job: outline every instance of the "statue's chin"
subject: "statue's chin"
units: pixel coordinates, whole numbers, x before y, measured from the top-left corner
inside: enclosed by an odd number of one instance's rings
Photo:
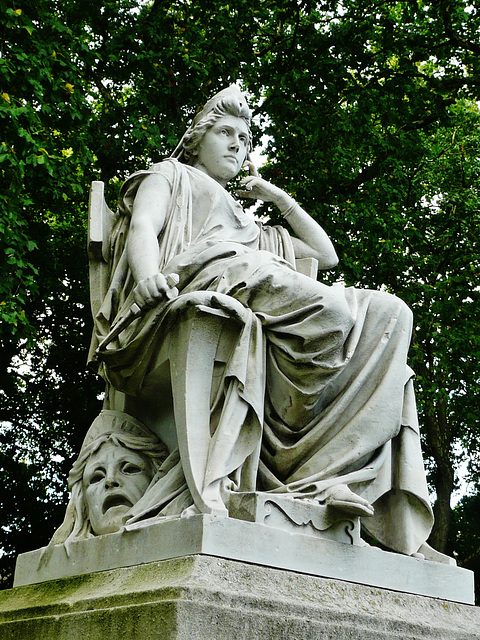
[[[123,519],[126,513],[129,511],[130,507],[126,505],[118,505],[113,507],[112,507],[100,518],[98,522],[91,522],[92,529],[95,535],[102,535],[117,532],[123,525]]]

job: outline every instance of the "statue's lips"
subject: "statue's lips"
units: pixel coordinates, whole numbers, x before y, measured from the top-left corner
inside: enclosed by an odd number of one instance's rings
[[[124,506],[128,508],[132,508],[133,504],[125,495],[116,493],[118,494],[109,495],[104,501],[102,511],[104,515],[109,509],[120,506]]]

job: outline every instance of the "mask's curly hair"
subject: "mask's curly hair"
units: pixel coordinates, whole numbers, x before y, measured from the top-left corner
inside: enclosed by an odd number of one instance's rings
[[[229,115],[242,118],[248,126],[248,151],[250,152],[252,148],[252,136],[250,127],[251,123],[251,113],[244,101],[240,102],[237,98],[231,97],[221,99],[210,112],[190,128],[186,132],[183,139],[183,156],[182,161],[186,164],[193,164],[195,157],[195,152],[204,136],[215,123],[223,117]]]

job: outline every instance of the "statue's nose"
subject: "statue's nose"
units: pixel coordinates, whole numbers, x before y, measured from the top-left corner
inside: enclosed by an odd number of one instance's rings
[[[238,138],[237,136],[233,138],[230,144],[230,148],[235,150],[238,151],[240,147],[240,143]]]

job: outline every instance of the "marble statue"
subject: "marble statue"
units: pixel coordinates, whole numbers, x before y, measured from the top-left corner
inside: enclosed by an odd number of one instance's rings
[[[168,454],[154,478],[152,464],[111,525],[93,517],[105,495],[89,498],[89,478],[100,462],[85,444],[81,458],[91,463],[77,462],[71,477],[72,490],[82,493],[83,507],[75,507],[75,518],[62,526],[72,535],[97,534],[115,530],[119,524],[203,513],[228,517],[238,506],[239,496],[264,496],[308,510],[323,509],[341,519],[361,519],[363,528],[386,547],[410,555],[423,548],[433,522],[422,459],[411,369],[406,365],[413,318],[405,303],[388,293],[327,284],[296,269],[302,259],[317,260],[319,270],[332,269],[338,263],[334,247],[322,227],[288,194],[260,177],[251,161],[250,111],[240,90],[235,85],[214,96],[196,117],[171,157],[129,177],[121,189],[118,211],[100,231],[102,248],[93,261],[92,273],[95,325],[89,358],[107,384],[105,410],[122,411],[145,423],[168,447]],[[237,196],[275,203],[291,230],[257,222],[224,187],[244,169]],[[88,512],[89,523],[80,521],[82,512]],[[107,453],[106,444],[96,451]]]

